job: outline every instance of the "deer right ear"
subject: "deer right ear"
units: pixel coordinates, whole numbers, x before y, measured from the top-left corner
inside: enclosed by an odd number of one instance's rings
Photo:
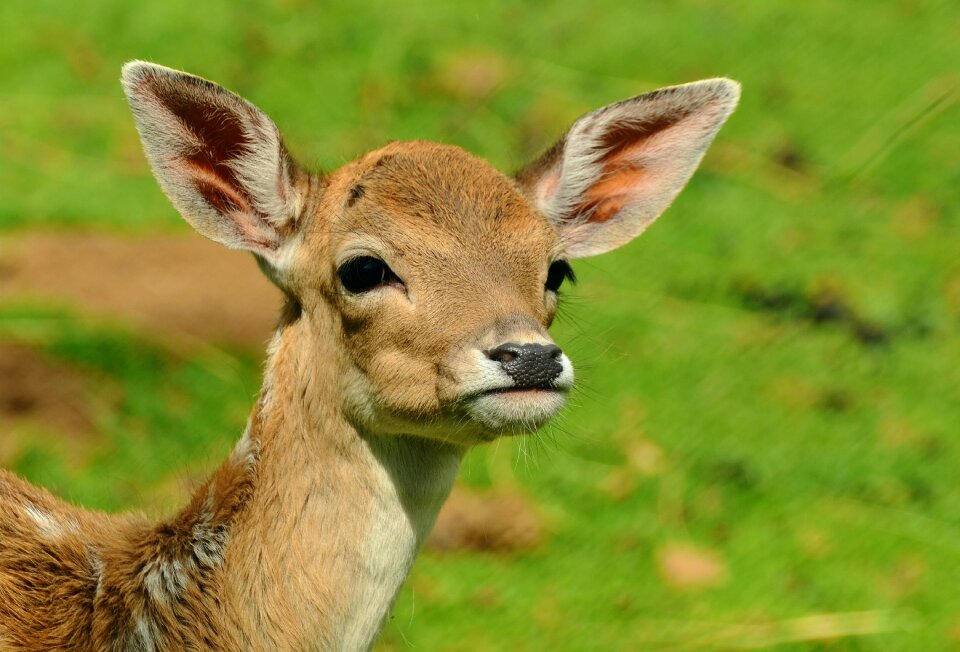
[[[275,266],[296,225],[302,206],[302,198],[297,190],[296,177],[300,172],[282,144],[277,128],[267,115],[249,102],[213,83],[198,77],[146,62],[134,61],[123,66],[122,82],[147,158],[160,185],[178,211],[200,234],[229,247],[251,251]]]
[[[740,85],[730,79],[712,79],[651,92],[599,109],[580,118],[557,144],[533,164],[518,174],[517,180],[533,202],[556,226],[569,256],[576,258],[599,254],[622,245],[637,236],[665,210],[693,174],[713,138],[738,102]]]

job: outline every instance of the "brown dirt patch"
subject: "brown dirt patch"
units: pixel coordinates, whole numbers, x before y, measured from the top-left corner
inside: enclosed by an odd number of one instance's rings
[[[683,542],[667,542],[656,551],[656,562],[659,573],[664,583],[672,588],[685,591],[699,591],[719,586],[727,580],[729,572],[726,564],[717,552]]]
[[[427,547],[435,551],[456,551],[460,550],[503,553],[530,550],[540,546],[548,536],[540,517],[529,502],[520,495],[502,492],[487,494],[474,493],[458,487],[453,492],[439,514],[435,527],[427,542]]]
[[[0,434],[5,437],[15,422],[35,422],[62,433],[81,435],[91,433],[94,429],[94,420],[91,407],[91,401],[85,388],[92,381],[78,370],[45,358],[36,351],[28,347],[7,343],[0,343]]]
[[[227,342],[260,347],[270,335],[280,302],[280,294],[261,274],[250,254],[230,251],[195,234],[155,234],[143,238],[99,233],[32,233],[0,237],[0,303],[25,301],[64,306],[91,314],[117,319],[158,335]]]

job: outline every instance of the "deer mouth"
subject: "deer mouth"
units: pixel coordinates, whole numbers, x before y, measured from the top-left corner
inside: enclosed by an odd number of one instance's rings
[[[488,430],[499,434],[519,434],[535,431],[543,426],[562,409],[566,401],[567,389],[556,387],[523,387],[509,386],[490,389],[473,395],[465,401],[466,411],[471,418]]]
[[[478,396],[492,396],[497,395],[506,396],[529,397],[535,397],[551,393],[564,393],[568,390],[552,386],[538,387],[519,387],[514,386],[510,387],[497,388],[488,390],[477,395]]]

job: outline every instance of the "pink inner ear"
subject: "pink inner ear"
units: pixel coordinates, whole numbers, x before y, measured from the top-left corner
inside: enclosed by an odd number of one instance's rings
[[[661,116],[653,120],[638,123],[624,122],[610,129],[600,140],[604,153],[599,162],[603,170],[598,180],[587,189],[579,213],[589,215],[588,222],[604,223],[615,216],[628,204],[642,196],[643,186],[651,183],[650,170],[641,163],[644,151],[649,147],[651,139],[663,136],[687,115],[684,111]]]
[[[247,196],[237,187],[231,186],[228,182],[214,167],[205,165],[195,159],[184,160],[184,164],[187,168],[197,191],[207,202],[213,208],[222,215],[226,215],[236,211],[251,212],[252,208]]]
[[[185,159],[184,164],[187,168],[197,191],[219,214],[229,217],[234,227],[234,231],[244,243],[266,250],[275,250],[279,246],[275,231],[264,226],[264,222],[258,219],[259,213],[253,210],[245,194],[239,193],[210,168],[202,167],[191,161]]]
[[[585,194],[585,201],[581,209],[582,214],[589,214],[589,222],[606,222],[620,212],[633,196],[637,195],[638,186],[643,182],[648,173],[643,167],[630,165],[620,165],[613,170],[604,174],[601,180],[591,186]]]

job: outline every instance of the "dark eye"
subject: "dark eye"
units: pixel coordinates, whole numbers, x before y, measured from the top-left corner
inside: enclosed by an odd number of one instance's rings
[[[342,264],[337,270],[337,274],[344,287],[351,293],[360,293],[368,291],[391,281],[399,281],[399,279],[382,260],[369,256],[362,256],[350,260]]]
[[[572,283],[576,283],[576,278],[572,268],[566,260],[557,260],[550,265],[545,286],[547,291],[557,292],[565,279],[567,279]]]

